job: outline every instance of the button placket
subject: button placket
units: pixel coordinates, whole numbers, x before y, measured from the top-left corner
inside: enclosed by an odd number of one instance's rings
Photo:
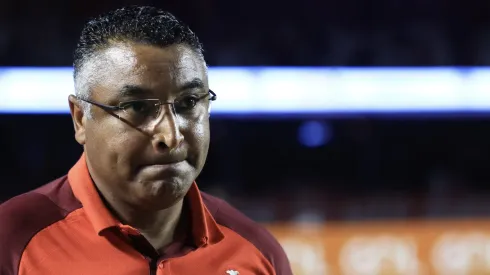
[[[161,260],[163,261],[160,261],[158,265],[157,274],[161,275],[165,274],[169,274],[168,263],[166,260]]]

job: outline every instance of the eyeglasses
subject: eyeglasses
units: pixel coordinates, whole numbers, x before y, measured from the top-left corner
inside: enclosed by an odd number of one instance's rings
[[[200,117],[204,112],[208,111],[209,101],[215,101],[217,98],[216,94],[210,89],[207,94],[202,95],[190,94],[177,99],[173,102],[163,102],[158,99],[149,99],[133,100],[121,102],[116,106],[102,104],[91,100],[81,98],[76,96],[77,99],[94,105],[111,112],[118,116],[122,120],[129,122],[132,126],[145,127],[151,125],[160,115],[163,105],[170,105],[172,113],[179,118],[189,120]],[[203,100],[207,97],[209,97],[207,101]]]

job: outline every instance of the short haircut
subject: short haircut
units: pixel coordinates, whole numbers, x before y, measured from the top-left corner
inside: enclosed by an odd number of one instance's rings
[[[83,29],[74,53],[74,72],[75,88],[77,96],[84,98],[89,97],[89,89],[86,80],[79,79],[79,75],[87,62],[101,51],[108,48],[117,43],[132,42],[161,47],[166,47],[171,45],[180,44],[186,45],[196,52],[199,56],[203,57],[203,47],[195,33],[184,23],[168,12],[154,7],[146,6],[130,6],[117,9],[101,15],[87,22]],[[89,109],[88,105],[85,109]]]

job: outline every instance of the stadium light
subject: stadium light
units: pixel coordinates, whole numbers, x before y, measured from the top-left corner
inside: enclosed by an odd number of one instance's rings
[[[218,100],[213,103],[212,110],[213,116],[291,115],[366,114],[419,113],[490,113],[490,68],[376,68],[326,68],[282,67],[212,67],[209,72],[210,88],[218,94]],[[74,92],[71,68],[0,67],[0,113],[33,113],[37,114],[50,113],[68,113],[67,96]]]

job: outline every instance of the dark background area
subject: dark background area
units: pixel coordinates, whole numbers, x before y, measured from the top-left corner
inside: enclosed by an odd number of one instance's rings
[[[297,119],[240,120],[222,119],[213,119],[211,147],[207,164],[198,181],[202,189],[211,192],[231,201],[256,219],[265,220],[289,220],[299,218],[304,212],[313,211],[314,216],[308,218],[333,220],[377,218],[444,217],[484,216],[490,214],[489,187],[490,175],[488,171],[490,130],[486,119],[476,118],[462,120],[407,118],[400,119],[368,118],[316,119],[327,122],[331,130],[331,139],[327,144],[313,148],[302,145],[298,139],[298,129],[304,121]],[[3,199],[32,189],[65,174],[78,159],[83,149],[74,140],[71,118],[67,115],[2,115],[0,119],[2,157],[0,163],[2,178],[1,194]]]
[[[0,4],[0,64],[12,66],[66,66],[72,64],[72,52],[82,27],[87,19],[105,11],[129,4],[158,6],[170,11],[190,25],[205,45],[207,62],[213,66],[433,66],[450,65],[465,66],[490,64],[490,2],[482,0],[452,1],[440,0],[348,0],[340,1],[326,0],[278,1],[174,0],[158,1],[152,0],[64,1],[60,0],[24,1],[2,0]]]
[[[198,181],[202,188],[225,198],[257,220],[336,220],[423,217],[463,217],[486,216],[490,215],[490,176],[488,165],[490,158],[490,117],[453,117],[394,116],[370,116],[291,118],[212,118],[212,140],[208,162]],[[0,4],[0,66],[71,66],[73,50],[84,21],[101,12],[127,4],[145,4],[159,6],[172,12],[189,24],[203,41],[209,66],[473,66],[490,65],[490,1],[474,0],[464,1],[422,0],[266,1],[177,0],[167,1],[28,1],[2,0]],[[65,174],[79,157],[82,150],[74,139],[71,118],[67,115],[0,115],[0,184],[0,201],[36,187]],[[319,121],[329,126],[331,138],[326,144],[313,148],[302,145],[298,139],[298,130],[302,123],[311,120]]]

